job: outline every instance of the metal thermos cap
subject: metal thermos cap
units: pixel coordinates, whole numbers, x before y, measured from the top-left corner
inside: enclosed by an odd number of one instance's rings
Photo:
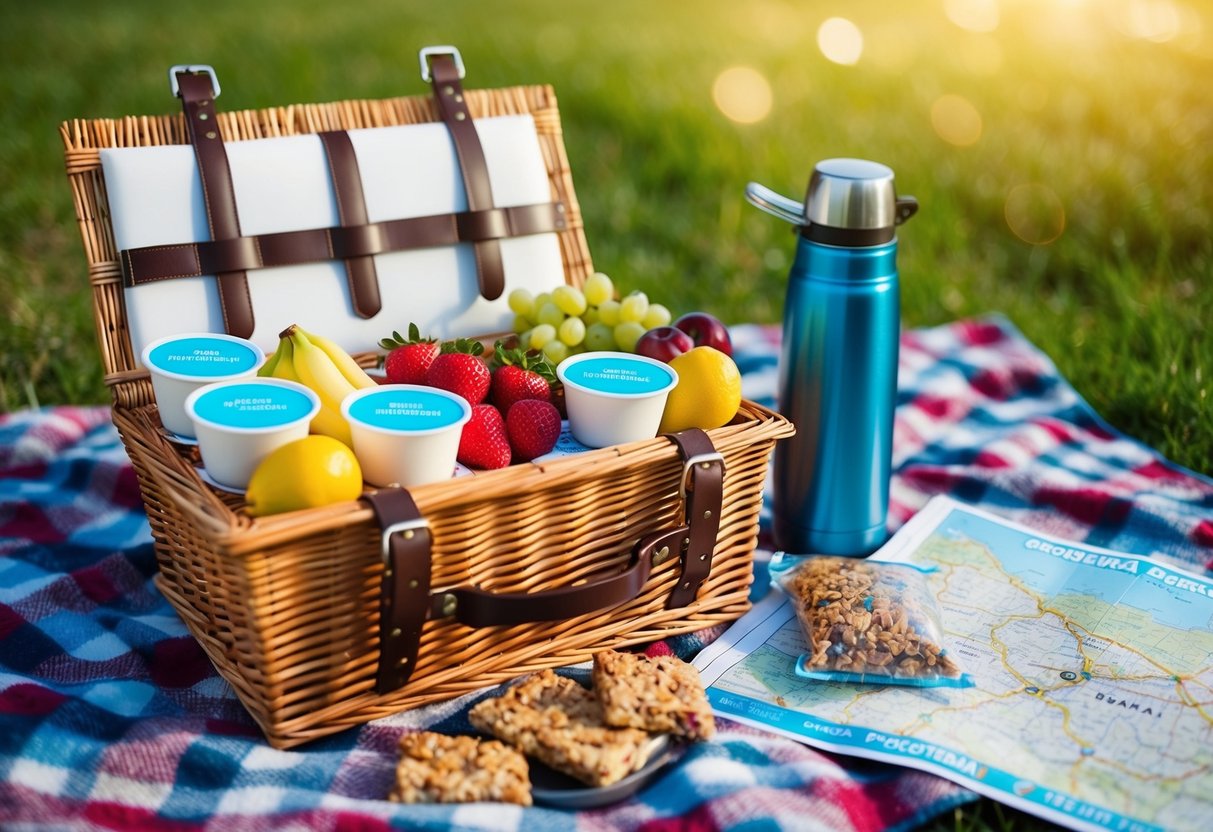
[[[872,229],[891,228],[896,224],[897,208],[893,171],[883,164],[857,159],[840,158],[821,161],[815,167],[809,181],[805,202],[805,215],[808,223],[839,229]]]
[[[800,227],[802,235],[812,241],[837,246],[870,246],[888,243],[894,239],[896,226],[906,221],[917,211],[918,203],[913,196],[898,197],[895,192],[893,171],[885,165],[860,159],[836,158],[819,162],[812,172],[803,204],[785,197],[753,181],[746,188],[747,199],[762,210]]]

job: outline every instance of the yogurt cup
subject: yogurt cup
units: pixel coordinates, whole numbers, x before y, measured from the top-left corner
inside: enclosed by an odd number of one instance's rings
[[[627,353],[604,351],[583,353],[566,359],[557,368],[557,375],[564,386],[566,407],[571,431],[575,439],[587,446],[596,448],[653,438],[657,433],[668,395],[678,382],[677,373],[666,363]]]
[[[185,409],[192,421],[203,462],[210,477],[221,486],[233,489],[245,489],[257,464],[276,448],[307,435],[311,421],[321,408],[318,395],[302,384],[275,378],[252,378],[214,383],[197,389],[186,398]]]
[[[453,476],[463,427],[471,417],[471,406],[464,398],[441,389],[419,385],[385,384],[377,387],[358,390],[343,401],[342,414],[350,425],[356,455],[366,481],[377,486],[398,485],[405,488],[448,479]]]
[[[141,355],[141,364],[149,370],[162,424],[167,431],[180,437],[196,439],[192,422],[185,409],[185,401],[191,393],[205,385],[218,382],[253,377],[265,360],[264,352],[253,342],[226,334],[206,333],[191,333],[163,338],[146,345]]]

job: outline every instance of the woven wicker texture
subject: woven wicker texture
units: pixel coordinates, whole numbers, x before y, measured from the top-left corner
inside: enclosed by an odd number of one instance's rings
[[[126,325],[120,274],[97,151],[101,148],[186,143],[179,115],[68,122],[61,129],[93,294],[101,355],[114,401],[113,418],[135,467],[156,545],[160,588],[275,746],[287,747],[416,705],[456,695],[534,670],[586,660],[597,650],[647,642],[735,619],[746,610],[763,483],[774,441],[793,432],[786,419],[747,402],[733,423],[709,433],[725,460],[724,502],[710,576],[691,605],[667,611],[666,602],[681,567],[676,557],[656,566],[640,597],[609,610],[561,622],[472,629],[447,618],[426,622],[416,668],[408,684],[390,693],[376,694],[380,586],[384,574],[378,529],[366,504],[355,502],[253,520],[243,512],[241,498],[206,487],[198,473],[196,452],[173,445],[164,437],[147,374],[135,366]],[[660,438],[538,464],[527,464],[418,488],[411,493],[433,530],[432,590],[467,584],[498,592],[533,592],[566,586],[613,567],[624,568],[637,538],[682,524],[682,463],[673,444]],[[568,206],[569,229],[560,234],[567,280],[578,284],[592,271],[552,90],[548,86],[467,92],[473,116],[531,112],[537,125],[554,195]],[[381,101],[353,101],[221,114],[219,127],[227,141],[337,129],[436,121],[436,114],[427,95]]]

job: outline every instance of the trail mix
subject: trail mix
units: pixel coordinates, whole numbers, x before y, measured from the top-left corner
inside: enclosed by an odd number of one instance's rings
[[[847,678],[875,676],[871,681],[959,677],[962,671],[941,647],[938,613],[923,574],[912,566],[826,556],[807,558],[777,579],[792,599],[809,647],[797,672],[819,678]]]

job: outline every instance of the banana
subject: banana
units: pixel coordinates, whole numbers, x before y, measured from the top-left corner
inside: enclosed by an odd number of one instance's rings
[[[299,381],[315,391],[321,400],[321,409],[312,422],[311,431],[333,436],[352,448],[352,438],[348,423],[341,414],[341,402],[355,389],[323,350],[315,346],[297,326],[292,325],[283,334],[290,340],[293,356],[290,364]]]
[[[294,367],[293,345],[289,338],[282,338],[280,341],[280,348],[282,352],[282,356],[273,371],[273,377],[298,383],[302,383]]]
[[[266,360],[256,373],[260,377],[275,377],[275,369],[282,358],[288,344],[290,340],[280,339],[276,352]]]
[[[377,386],[377,382],[368,375],[346,351],[330,339],[301,329],[298,330],[315,346],[324,352],[350,384],[356,389],[363,389]]]

